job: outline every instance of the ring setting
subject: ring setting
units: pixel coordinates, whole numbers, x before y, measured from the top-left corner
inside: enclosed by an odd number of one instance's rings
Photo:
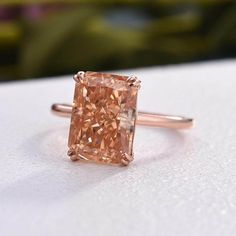
[[[64,116],[71,116],[71,120],[68,143],[68,155],[72,161],[83,160],[99,163],[121,165],[128,165],[134,159],[133,150],[133,144],[136,124],[152,126],[175,128],[190,128],[193,124],[193,120],[188,118],[176,116],[167,116],[165,115],[137,112],[137,104],[138,92],[140,88],[140,80],[134,76],[126,76],[104,73],[87,71],[87,72],[80,71],[74,76],[75,86],[73,105],[55,104],[52,107],[52,111],[57,114]]]

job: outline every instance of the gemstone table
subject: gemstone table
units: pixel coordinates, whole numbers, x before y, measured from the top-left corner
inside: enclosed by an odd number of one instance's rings
[[[0,84],[0,231],[0,235],[8,236],[77,235],[90,236],[94,235],[177,236],[204,235],[227,236],[236,235],[236,82],[236,60],[231,60],[121,71],[118,73],[138,76],[142,81],[142,87],[139,94],[138,106],[140,110],[150,111],[180,115],[187,115],[196,119],[195,129],[180,132],[166,129],[137,127],[134,146],[135,160],[127,167],[118,167],[79,162],[72,162],[66,157],[69,119],[53,116],[49,109],[53,102],[72,102],[74,83],[71,76]]]

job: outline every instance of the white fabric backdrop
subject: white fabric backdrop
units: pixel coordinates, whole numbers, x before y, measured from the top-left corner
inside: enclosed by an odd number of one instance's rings
[[[123,168],[68,161],[66,154],[69,120],[52,116],[49,111],[52,102],[72,102],[74,83],[70,76],[56,79],[0,84],[0,236],[80,235],[102,235],[169,236],[212,235],[216,236],[229,235],[236,235],[236,60],[231,60],[165,67],[157,67],[121,72],[130,75],[138,75],[143,82],[139,98],[139,108],[143,110],[193,116],[196,120],[196,127],[190,131],[179,132],[163,129],[148,129],[140,127],[136,130],[135,145],[135,161],[128,167]]]

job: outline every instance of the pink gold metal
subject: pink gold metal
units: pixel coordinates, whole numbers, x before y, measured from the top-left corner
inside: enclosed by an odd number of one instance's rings
[[[192,127],[193,125],[193,119],[180,116],[167,115],[154,113],[142,112],[138,112],[136,123],[138,125],[153,127],[159,127],[177,129],[187,129]],[[61,104],[57,103],[52,105],[51,109],[54,114],[59,116],[66,117],[70,117],[72,112],[72,106],[67,104]]]
[[[65,117],[71,117],[70,129],[68,141],[68,155],[72,161],[81,160],[92,161],[97,163],[127,165],[134,159],[133,149],[133,143],[136,124],[145,126],[170,128],[175,129],[185,129],[193,127],[193,119],[180,116],[176,116],[144,112],[137,112],[137,97],[141,82],[136,76],[126,76],[104,73],[87,71],[87,72],[80,71],[74,76],[75,84],[73,106],[66,104],[53,104],[51,109],[54,114]]]

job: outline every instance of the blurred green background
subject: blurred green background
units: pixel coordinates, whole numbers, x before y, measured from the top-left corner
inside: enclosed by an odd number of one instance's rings
[[[231,58],[236,56],[236,1],[218,0],[158,0],[118,1],[112,0],[102,1],[75,1],[48,1],[0,0],[0,81],[15,80],[69,74],[74,73],[79,70],[108,70],[180,63],[214,59]]]

